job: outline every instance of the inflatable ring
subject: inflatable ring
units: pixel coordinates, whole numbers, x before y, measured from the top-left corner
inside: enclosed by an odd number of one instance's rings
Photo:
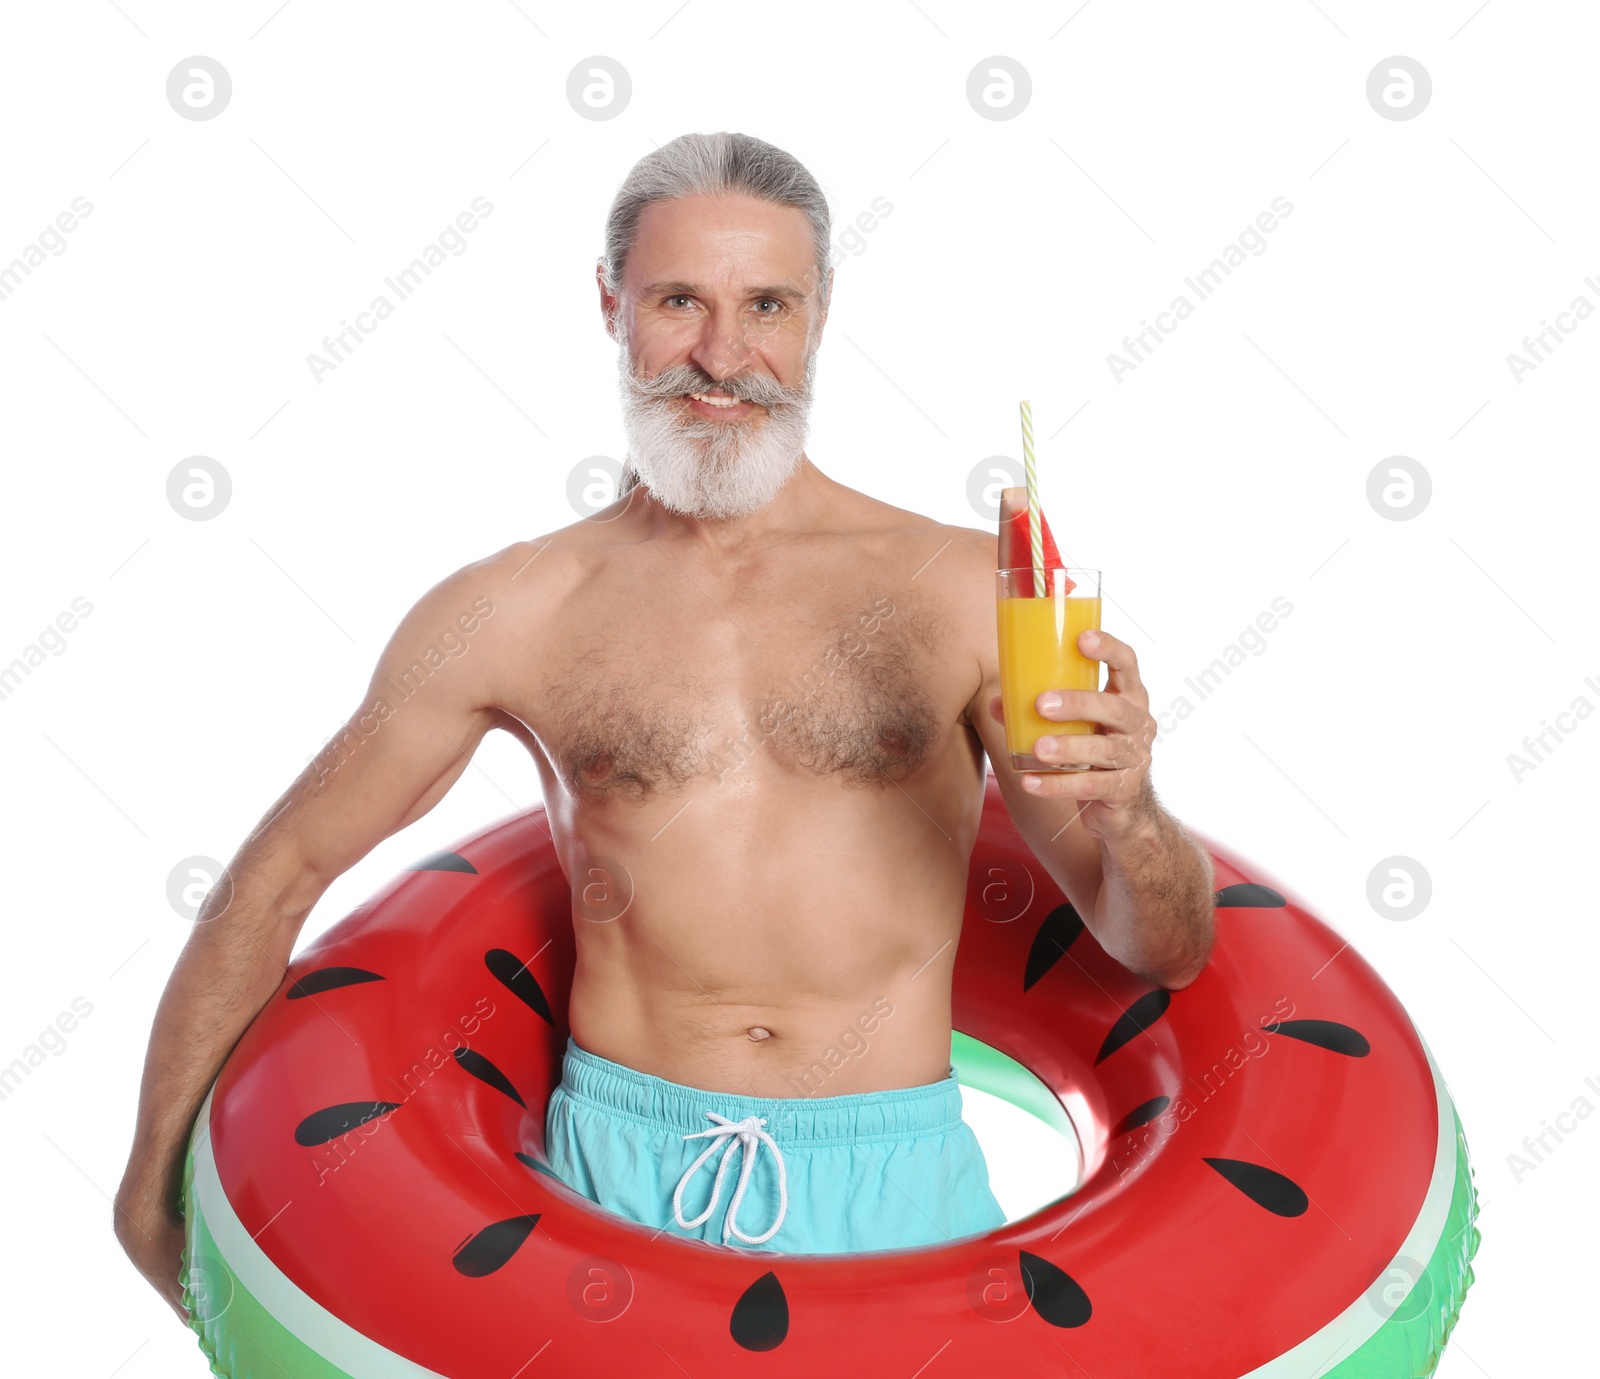
[[[1437,1065],[1394,994],[1347,943],[1253,867],[1213,846],[1219,936],[1207,969],[1183,990],[1156,989],[1106,956],[1020,838],[989,775],[953,987],[953,1061],[963,1084],[995,1091],[1056,1125],[1079,1166],[1079,1187],[1040,1210],[988,1233],[912,1250],[794,1256],[656,1233],[586,1200],[544,1166],[544,1106],[559,1078],[575,953],[569,888],[538,808],[421,861],[309,946],[229,1056],[197,1117],[184,1169],[184,1305],[215,1375],[312,1378],[717,1374],[740,1361],[772,1376],[895,1374],[983,1375],[1060,1373],[1185,1379],[1404,1376],[1431,1374],[1472,1279],[1476,1202],[1462,1129]]]

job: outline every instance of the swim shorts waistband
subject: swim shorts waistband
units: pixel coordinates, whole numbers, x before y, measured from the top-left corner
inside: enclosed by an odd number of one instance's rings
[[[911,1138],[954,1131],[963,1125],[960,1086],[954,1066],[942,1081],[915,1087],[830,1096],[807,1095],[760,1097],[705,1090],[643,1073],[580,1048],[569,1034],[564,1058],[562,1080],[566,1095],[620,1116],[658,1127],[667,1125],[685,1134],[706,1129],[708,1109],[736,1122],[751,1116],[766,1118],[768,1130],[780,1136],[785,1146],[797,1148]]]

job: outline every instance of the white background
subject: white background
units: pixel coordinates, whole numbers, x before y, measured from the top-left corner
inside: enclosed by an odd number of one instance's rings
[[[1589,5],[1311,3],[818,4],[787,12],[704,4],[544,5],[120,4],[8,7],[0,56],[0,264],[19,254],[79,195],[94,211],[0,305],[6,529],[0,661],[9,661],[80,595],[94,611],[0,706],[10,878],[0,1064],[80,996],[94,1012],[1,1106],[12,1314],[0,1347],[17,1372],[136,1376],[201,1373],[196,1344],[121,1257],[110,1229],[152,1011],[187,929],[165,899],[168,872],[191,854],[224,859],[352,709],[395,622],[427,587],[468,560],[574,521],[567,477],[586,457],[622,455],[612,345],[601,327],[592,275],[606,207],[633,160],[685,130],[741,129],[800,156],[828,191],[838,234],[879,196],[893,208],[840,259],[809,455],[833,479],[947,522],[987,527],[965,495],[978,462],[1019,453],[1016,400],[1033,399],[1045,506],[1070,561],[1106,570],[1106,627],[1135,645],[1154,708],[1162,709],[1278,595],[1294,604],[1266,645],[1157,744],[1153,778],[1169,810],[1285,880],[1379,969],[1426,1035],[1459,1104],[1482,1195],[1477,1279],[1438,1374],[1506,1379],[1592,1363],[1587,1341],[1600,1126],[1589,1118],[1518,1182],[1506,1157],[1600,1080],[1588,1005],[1595,957],[1591,802],[1600,726],[1591,716],[1518,781],[1507,756],[1600,678],[1587,560],[1597,495],[1593,406],[1600,319],[1589,318],[1519,382],[1506,357],[1600,276],[1593,152],[1600,25]],[[522,748],[494,733],[446,801],[340,878],[309,921],[303,944],[408,863],[539,797]],[[316,382],[305,358],[480,194],[494,212],[346,363]],[[1280,195],[1294,211],[1145,363],[1116,379],[1105,358]],[[214,121],[179,119],[164,93],[173,66],[199,53],[227,67],[234,94]],[[185,521],[166,501],[168,472],[194,454],[225,466],[234,496],[215,521]],[[580,119],[565,96],[569,71],[597,53],[626,66],[634,94],[613,120]],[[1366,100],[1367,73],[1396,53],[1426,67],[1434,93],[1416,119],[1382,119]],[[1417,918],[1395,923],[1367,903],[1368,873],[1397,853],[1427,869],[1433,898]],[[966,100],[967,74],[995,54],[1027,68],[1033,96],[1015,119],[983,119]],[[1428,470],[1433,497],[1420,516],[1389,521],[1366,498],[1369,471],[1398,454]],[[1004,1203],[1016,1213],[1044,1170],[1005,1153],[1000,1112],[967,1094]],[[1387,1152],[1383,1125],[1355,1128],[1377,1172]]]

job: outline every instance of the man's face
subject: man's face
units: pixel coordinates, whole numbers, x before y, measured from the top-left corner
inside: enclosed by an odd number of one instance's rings
[[[645,209],[629,256],[615,314],[624,420],[634,467],[656,498],[670,510],[701,518],[738,518],[765,508],[798,466],[806,437],[822,318],[818,306],[815,260],[807,218],[799,210],[740,195],[659,201]]]

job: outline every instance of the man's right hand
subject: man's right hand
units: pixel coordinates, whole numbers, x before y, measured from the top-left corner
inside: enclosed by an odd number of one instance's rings
[[[185,1242],[184,1220],[156,1197],[118,1194],[115,1204],[115,1235],[133,1264],[173,1310],[176,1316],[187,1325],[189,1317],[181,1302],[182,1251]]]

